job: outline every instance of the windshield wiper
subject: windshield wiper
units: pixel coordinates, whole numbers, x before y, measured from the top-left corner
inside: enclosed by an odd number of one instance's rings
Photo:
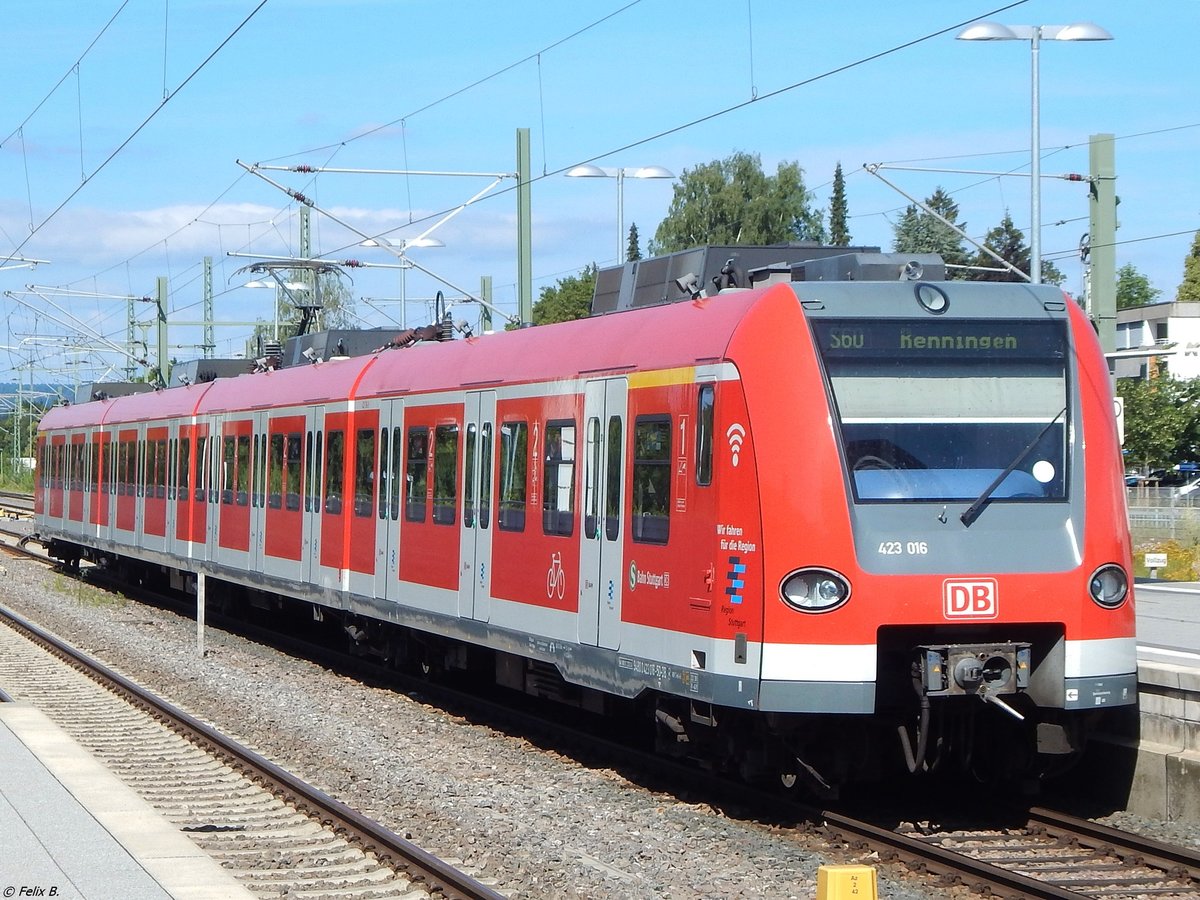
[[[1064,407],[1010,463],[963,513],[960,518],[965,527],[970,527],[979,516],[994,492],[1007,477],[1020,465],[1051,429],[1068,410]]]

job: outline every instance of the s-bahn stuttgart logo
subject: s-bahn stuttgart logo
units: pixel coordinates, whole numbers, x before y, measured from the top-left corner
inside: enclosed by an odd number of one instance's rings
[[[997,583],[995,579],[948,579],[943,582],[943,612],[946,619],[959,619],[968,618],[989,619],[998,617],[998,598]]]

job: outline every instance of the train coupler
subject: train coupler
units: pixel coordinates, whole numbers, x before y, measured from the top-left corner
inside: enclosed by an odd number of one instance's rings
[[[1021,718],[1020,714],[998,696],[1017,693],[1028,688],[1031,671],[1032,647],[1029,643],[1015,643],[925,645],[917,647],[913,665],[914,685],[920,694],[927,696],[979,696],[984,702],[999,706],[1011,715]]]

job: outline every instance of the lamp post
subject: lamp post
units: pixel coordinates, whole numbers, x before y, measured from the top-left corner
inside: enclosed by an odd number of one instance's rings
[[[617,187],[617,206],[618,228],[617,259],[618,264],[624,263],[626,238],[624,226],[623,195],[625,178],[648,178],[669,179],[675,177],[673,173],[660,166],[651,166],[628,168],[604,168],[589,164],[583,164],[572,168],[565,173],[569,177],[616,177]]]
[[[397,242],[389,241],[383,238],[371,238],[360,242],[359,246],[366,247],[385,247],[397,254],[400,271],[400,322],[401,328],[407,328],[406,311],[407,298],[406,293],[406,274],[407,270],[414,267],[413,263],[404,256],[405,251],[413,247],[428,248],[446,247],[443,241],[436,238],[425,236],[420,236],[414,239]]]
[[[992,22],[979,22],[967,27],[956,36],[959,40],[993,41],[1023,40],[1031,42],[1032,138],[1031,176],[1031,209],[1030,274],[1032,284],[1041,283],[1040,187],[1040,122],[1039,99],[1039,45],[1042,40],[1075,41],[1105,41],[1114,39],[1110,32],[1093,23],[1083,22],[1066,25],[1008,25]]]
[[[269,288],[275,290],[273,330],[273,340],[279,341],[279,307],[282,300],[282,292],[284,288],[290,291],[306,289],[307,285],[299,282],[291,282],[277,283],[276,281],[254,280],[242,285],[246,288],[257,289]]]

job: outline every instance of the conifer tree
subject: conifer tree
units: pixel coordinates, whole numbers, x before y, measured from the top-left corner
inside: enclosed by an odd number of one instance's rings
[[[836,165],[830,202],[830,244],[834,246],[848,246],[851,240],[847,224],[848,210],[845,192],[845,182],[840,160]]]
[[[1200,231],[1197,231],[1188,254],[1184,261],[1183,277],[1176,296],[1176,301],[1195,301],[1200,300]]]

